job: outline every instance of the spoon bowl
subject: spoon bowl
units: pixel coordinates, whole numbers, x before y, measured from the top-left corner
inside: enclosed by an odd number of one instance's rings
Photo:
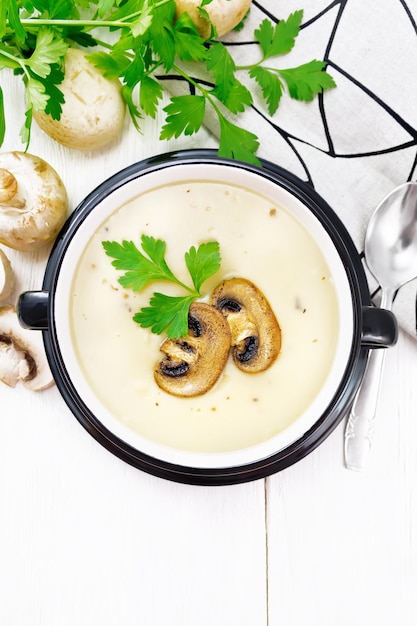
[[[391,310],[395,293],[401,286],[417,277],[417,183],[410,182],[399,186],[384,198],[378,206],[370,219],[365,239],[365,259],[369,269],[381,287],[381,307]],[[363,469],[372,445],[375,419],[385,354],[385,350],[372,350],[369,356],[364,378],[358,392],[347,423],[345,434],[345,461],[348,469],[357,470]]]
[[[383,289],[396,291],[399,287],[417,276],[417,183],[407,183],[398,187],[382,200],[370,220],[365,239],[365,255],[367,266]]]

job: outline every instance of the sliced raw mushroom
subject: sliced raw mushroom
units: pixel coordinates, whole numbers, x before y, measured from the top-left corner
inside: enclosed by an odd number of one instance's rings
[[[54,240],[62,226],[67,216],[68,206],[67,194],[63,182],[55,170],[49,164],[39,157],[23,152],[0,153],[0,242],[12,248],[22,251],[34,250]]]
[[[233,359],[238,368],[247,373],[256,373],[266,370],[277,358],[281,348],[281,331],[276,317],[263,293],[251,281],[241,278],[233,278],[222,282],[212,293],[211,302],[226,318],[230,327]]]
[[[41,333],[25,329],[20,326],[15,308],[11,306],[0,307],[0,380],[13,388],[20,382],[27,388],[34,391],[39,391],[52,385],[53,379],[47,360],[43,345]]]
[[[230,348],[230,331],[225,317],[213,306],[202,303],[193,303],[190,308],[188,320],[189,324],[188,334],[182,338],[165,340],[160,349],[166,355],[157,365],[154,373],[157,384],[165,391],[175,396],[188,397],[202,395],[212,388],[219,378],[223,370],[227,360]]]
[[[5,300],[10,295],[13,290],[14,286],[14,275],[12,267],[10,262],[4,251],[0,249],[0,300]]]

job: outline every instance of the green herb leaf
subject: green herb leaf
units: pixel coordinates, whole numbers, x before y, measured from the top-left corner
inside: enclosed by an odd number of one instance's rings
[[[0,87],[0,147],[1,147],[4,141],[6,128],[5,120],[4,101],[3,92],[1,86]]]
[[[219,91],[216,86],[210,93],[218,98],[231,112],[236,114],[245,110],[246,106],[250,106],[253,102],[252,96],[249,90],[241,83],[237,80],[235,80],[228,90],[227,95],[223,91]]]
[[[252,133],[235,125],[223,116],[219,116],[220,126],[220,145],[218,153],[221,157],[240,160],[259,166],[262,164],[255,155],[259,145],[258,138]]]
[[[161,99],[163,95],[163,90],[161,85],[154,79],[146,75],[140,82],[140,100],[139,98],[140,105],[145,114],[149,115],[151,117],[155,119],[158,107],[158,103]]]
[[[48,0],[45,2],[41,3],[37,0],[37,2],[32,3],[39,8],[39,4],[45,4],[46,6],[46,12],[50,19],[71,19],[69,18],[78,19],[80,16],[79,11],[77,5],[85,6],[86,2],[76,2],[76,3],[71,0]],[[22,4],[26,4],[23,1]]]
[[[151,25],[153,20],[153,8],[151,4],[146,0],[145,1],[141,9],[140,15],[131,25],[131,32],[134,37],[139,37],[147,32]]]
[[[156,240],[143,234],[141,239],[143,251],[148,254],[149,258],[145,257],[139,250],[133,241],[124,240],[121,244],[114,242],[106,241],[102,243],[107,255],[116,259],[111,263],[117,270],[128,270],[119,279],[119,283],[124,287],[139,291],[152,281],[166,280],[175,282],[175,277],[164,260],[166,244],[163,240]]]
[[[132,62],[130,58],[126,54],[114,52],[110,53],[102,51],[90,53],[87,56],[88,61],[94,66],[102,72],[103,76],[111,80],[118,78],[124,74]]]
[[[250,70],[249,74],[260,86],[264,98],[267,104],[268,111],[271,116],[276,112],[280,102],[282,94],[282,84],[277,74],[261,66],[256,66]]]
[[[165,241],[142,234],[141,240],[142,248],[147,256],[143,255],[133,242],[125,240],[120,244],[116,242],[106,241],[101,242],[107,255],[113,258],[112,264],[116,269],[126,271],[118,280],[123,287],[139,291],[149,283],[155,281],[167,281],[175,284],[187,292],[184,296],[169,296],[159,293],[154,293],[149,302],[149,306],[143,308],[132,318],[144,328],[151,328],[152,332],[159,334],[166,330],[169,337],[178,337],[187,334],[188,326],[188,313],[190,305],[195,299],[201,296],[201,287],[208,278],[217,272],[220,267],[221,260],[218,242],[208,242],[200,244],[197,250],[193,245],[185,255],[185,261],[193,284],[193,288],[184,284],[172,273],[165,260],[166,245]]]
[[[111,10],[112,9],[114,4],[114,0],[99,0],[98,3],[97,11],[100,18],[104,18]]]
[[[285,20],[280,20],[274,28],[271,22],[266,19],[261,23],[259,27],[254,33],[262,49],[264,56],[264,60],[271,57],[286,54],[290,52],[294,46],[296,37],[298,36],[304,11],[300,10],[293,13]]]
[[[150,328],[153,333],[159,335],[165,331],[169,338],[178,338],[186,335],[188,331],[188,315],[190,306],[196,297],[191,296],[179,297],[168,296],[157,292],[151,298],[148,307],[144,307],[134,315],[133,319],[143,328]]]
[[[53,119],[58,120],[60,119],[62,111],[62,106],[65,100],[62,91],[57,87],[63,80],[64,74],[58,66],[51,66],[51,71],[47,78],[41,81],[45,87],[45,92],[48,97],[47,103],[45,107],[45,112],[50,115]]]
[[[27,150],[30,142],[31,130],[32,121],[33,115],[33,110],[31,106],[25,111],[25,121],[21,128],[20,133],[19,133],[23,144],[25,145],[25,150]]]
[[[205,281],[219,270],[221,263],[221,257],[218,242],[208,242],[200,245],[197,250],[193,245],[185,255],[186,264],[193,281],[194,287],[197,292],[200,292],[201,287]]]
[[[4,1],[0,3],[0,37],[4,37],[7,27],[7,11],[8,7],[6,1]]]
[[[298,100],[306,101],[310,101],[319,93],[326,89],[335,87],[336,85],[332,77],[324,71],[326,63],[318,60],[314,60],[310,62],[291,69],[280,70],[280,75],[286,82],[291,97]]]
[[[51,65],[56,64],[60,65],[69,45],[60,38],[55,38],[52,30],[45,28],[41,28],[38,33],[35,50],[30,57],[26,61],[26,65],[30,67],[35,74],[44,79],[51,72]]]
[[[2,12],[2,16],[6,10],[8,16],[9,26],[14,33],[18,42],[20,43],[24,43],[26,39],[26,32],[22,25],[20,21],[18,4],[13,0],[1,0],[4,5]]]
[[[34,111],[43,111],[48,103],[48,97],[45,86],[41,81],[31,78],[27,80],[26,90],[28,99],[33,108]]]
[[[218,42],[211,46],[207,54],[206,66],[208,71],[212,73],[216,84],[216,95],[221,102],[226,102],[233,85],[236,83],[235,74],[235,63],[230,53],[222,43]]]
[[[124,85],[121,90],[122,97],[123,97],[127,105],[128,109],[132,122],[135,126],[136,130],[140,132],[140,128],[139,121],[142,117],[142,116],[136,105],[133,100],[133,88],[127,85]]]
[[[153,37],[150,43],[153,51],[162,63],[166,72],[170,71],[174,63],[175,57],[175,44],[173,28],[169,23],[166,23],[162,25],[161,24],[159,33]]]
[[[193,61],[197,62],[204,61],[207,55],[207,50],[204,45],[204,41],[199,35],[191,19],[186,12],[179,16],[174,26],[175,48],[175,52],[181,60],[188,61]]]
[[[183,133],[186,135],[190,135],[198,131],[201,127],[204,119],[205,109],[205,100],[204,96],[199,96],[185,95],[183,96],[175,96],[171,98],[171,103],[166,106],[163,110],[167,113],[166,121],[161,130],[160,139],[170,139],[173,137],[178,137]]]

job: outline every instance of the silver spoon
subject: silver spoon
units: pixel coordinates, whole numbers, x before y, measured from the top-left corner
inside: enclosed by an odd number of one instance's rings
[[[365,241],[365,257],[368,268],[381,286],[381,308],[391,310],[394,296],[399,287],[417,277],[417,183],[405,183],[395,189],[382,200],[371,217],[367,230]],[[386,349],[377,349],[370,352],[364,377],[352,407],[345,431],[345,464],[348,469],[357,470],[363,469],[372,445],[376,412]]]

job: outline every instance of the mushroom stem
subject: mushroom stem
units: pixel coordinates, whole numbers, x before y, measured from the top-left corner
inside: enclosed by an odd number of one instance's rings
[[[17,193],[18,188],[18,184],[16,179],[14,175],[8,170],[0,167],[0,203],[9,203],[14,197]]]
[[[0,300],[4,300],[10,295],[13,290],[14,286],[14,275],[11,264],[8,258],[4,252],[0,248]]]

